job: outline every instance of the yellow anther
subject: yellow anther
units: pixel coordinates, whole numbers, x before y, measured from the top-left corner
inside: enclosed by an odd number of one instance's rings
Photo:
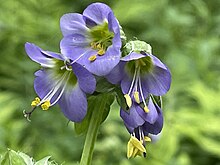
[[[132,157],[134,149],[134,147],[130,140],[129,139],[127,146],[127,157],[130,158]]]
[[[136,137],[132,136],[131,137],[127,145],[127,156],[128,158],[135,157],[138,155],[140,155],[140,156],[144,154],[142,153],[146,153],[146,149],[145,148],[143,145],[143,141],[141,140],[139,141]]]
[[[104,49],[100,49],[97,53],[100,57],[101,56],[105,54],[105,50]]]
[[[136,102],[136,103],[140,104],[139,92],[137,91],[135,91],[134,94],[134,98]]]
[[[51,104],[50,105],[50,100],[49,102],[48,100],[44,102],[41,106],[42,110],[48,110]]]
[[[149,111],[148,107],[146,106],[145,105],[144,110],[147,114]]]
[[[38,97],[36,97],[35,100],[34,99],[31,103],[31,106],[37,106],[40,102],[40,98]]]
[[[144,141],[149,142],[151,142],[151,138],[147,136],[145,136],[144,139]]]
[[[141,141],[140,141],[135,137],[131,136],[130,141],[131,139],[131,142],[134,146],[136,148],[142,152],[146,152],[146,150]]]
[[[124,96],[126,100],[127,106],[130,108],[132,104],[132,102],[131,97],[127,94],[124,95]]]
[[[97,50],[98,49],[102,49],[102,45],[100,43],[96,45]]]
[[[89,57],[88,60],[92,62],[96,60],[97,56],[95,55],[93,55]]]
[[[96,46],[95,42],[91,42],[90,44],[91,48],[96,48]]]

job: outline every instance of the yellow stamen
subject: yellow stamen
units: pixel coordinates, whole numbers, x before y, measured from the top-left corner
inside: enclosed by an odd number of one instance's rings
[[[146,153],[146,150],[144,146],[143,147],[143,142],[141,139],[140,141],[135,137],[131,136],[131,137],[127,145],[127,156],[128,158],[135,157],[138,155],[141,156],[144,154],[142,153]]]
[[[40,98],[38,97],[36,97],[35,100],[32,101],[31,106],[35,107],[36,106],[40,103]]]
[[[132,156],[133,158],[136,157],[139,151],[137,148],[134,148]]]
[[[140,141],[135,137],[131,136],[130,141],[131,139],[131,142],[134,146],[136,148],[142,152],[146,152],[146,150],[141,141]]]
[[[134,98],[137,103],[140,104],[139,92],[137,91],[135,91],[134,94]]]
[[[129,139],[127,146],[127,158],[131,158],[133,154],[134,147],[130,140]]]
[[[89,57],[88,60],[92,62],[96,60],[97,56],[96,58],[96,55],[93,55]]]
[[[147,136],[145,136],[144,139],[144,141],[149,142],[151,142],[151,138]]]
[[[149,111],[148,107],[146,106],[145,105],[144,110],[147,114]]]
[[[124,95],[124,96],[126,100],[127,106],[130,108],[132,104],[132,102],[131,97],[127,94]]]
[[[100,49],[97,53],[100,57],[101,56],[105,54],[105,50],[104,49]]]
[[[98,49],[102,49],[102,45],[100,43],[95,47]]]
[[[44,102],[41,106],[42,110],[48,110],[51,104],[50,105],[50,100],[49,102],[48,100]]]
[[[96,48],[96,46],[95,42],[91,42],[90,44],[91,48]]]

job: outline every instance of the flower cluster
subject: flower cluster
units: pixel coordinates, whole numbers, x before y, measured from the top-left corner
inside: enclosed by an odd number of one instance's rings
[[[93,3],[86,8],[82,14],[75,13],[71,13],[63,15],[60,20],[60,26],[63,37],[60,43],[60,53],[46,51],[31,43],[26,43],[25,48],[27,55],[34,61],[41,65],[41,69],[35,73],[34,88],[38,96],[31,102],[32,110],[29,112],[24,111],[24,115],[29,119],[32,113],[37,107],[41,107],[43,110],[47,110],[52,106],[58,103],[63,113],[70,121],[77,122],[81,122],[86,115],[88,105],[87,100],[89,95],[92,95],[96,91],[97,79],[102,76],[109,82],[122,91],[123,95],[122,100],[126,106],[121,105],[120,114],[131,137],[128,143],[127,157],[146,156],[145,144],[151,140],[150,135],[156,135],[161,132],[163,125],[163,116],[161,108],[161,97],[169,90],[171,81],[171,75],[169,69],[156,57],[152,54],[152,50],[150,45],[143,41],[136,40],[127,42],[123,31],[112,11],[108,6],[102,3]]]

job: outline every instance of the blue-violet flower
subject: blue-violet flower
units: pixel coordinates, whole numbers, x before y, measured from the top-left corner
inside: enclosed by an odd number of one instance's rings
[[[30,43],[26,43],[25,48],[26,52],[31,59],[36,62],[40,64],[43,68],[35,73],[34,88],[38,96],[31,104],[32,108],[32,112],[24,112],[24,113],[28,119],[36,107],[40,106],[44,110],[48,110],[52,106],[58,103],[64,115],[70,120],[75,122],[79,122],[85,117],[87,110],[87,102],[86,93],[90,94],[94,92],[96,84],[95,78],[90,72],[80,65],[68,59],[68,58],[61,54],[43,50],[37,46]]]
[[[66,14],[61,17],[60,24],[62,33],[64,37],[62,40],[60,45],[61,49],[61,53],[70,59],[77,62],[82,65],[86,67],[87,70],[96,75],[101,76],[107,75],[119,62],[121,54],[120,49],[121,47],[120,30],[119,24],[112,11],[108,6],[102,3],[93,3],[84,10],[83,14],[73,13]]]

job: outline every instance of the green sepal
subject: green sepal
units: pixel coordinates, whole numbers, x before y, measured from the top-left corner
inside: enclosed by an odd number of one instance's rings
[[[74,124],[76,134],[81,134],[85,133],[88,129],[90,122],[92,114],[92,112],[99,108],[103,101],[105,103],[104,108],[103,110],[102,108],[102,119],[100,124],[105,121],[109,113],[111,104],[113,103],[115,97],[114,93],[110,92],[111,93],[100,93],[94,96],[92,94],[89,98],[88,96],[88,106],[87,113],[86,117],[82,120],[82,122]],[[99,115],[98,113],[97,115]]]

